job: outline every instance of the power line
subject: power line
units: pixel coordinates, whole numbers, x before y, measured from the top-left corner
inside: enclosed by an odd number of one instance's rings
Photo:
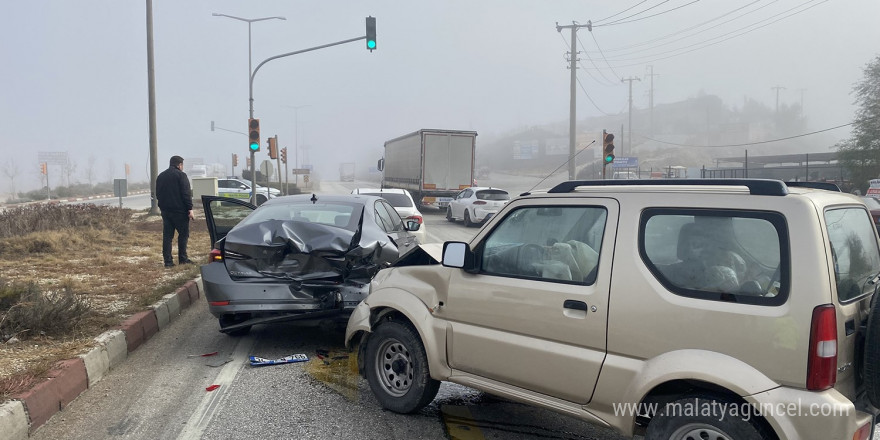
[[[612,72],[618,79],[622,79],[623,78],[619,75],[618,75],[605,56],[595,37],[593,32],[591,30],[590,34],[596,44],[596,46],[606,63],[609,67]]]
[[[760,26],[745,31],[735,35],[688,50],[677,53],[673,52],[702,44],[712,40],[720,38],[742,30],[790,11],[797,8],[816,1],[816,0],[809,1],[763,20],[744,27],[701,42],[652,55],[647,55],[635,58],[614,60],[620,62],[632,61],[636,63],[620,65],[616,67],[627,67],[638,66],[648,62],[653,62],[670,58],[686,54],[698,50],[703,49],[752,32],[806,11],[822,4],[830,0],[824,0],[819,3],[795,12]],[[650,58],[653,56],[662,55],[668,53],[672,53],[671,55],[655,58]]]
[[[607,113],[600,108],[598,106],[591,97],[586,91],[579,78],[576,78],[576,80],[581,89],[586,97],[599,112],[606,116],[612,116],[611,114]]]
[[[640,137],[652,141],[664,144],[684,147],[705,148],[737,147],[763,144],[798,138],[812,135],[837,129],[852,125],[856,122],[850,122],[850,123],[802,134],[781,138],[764,141],[737,144],[717,145],[694,145],[674,143],[651,138],[638,133],[635,134]]]
[[[660,6],[666,3],[670,0],[664,0],[658,4],[631,15],[619,19],[603,25],[608,25],[634,17],[655,8]]]
[[[626,12],[646,2],[648,0],[643,0],[638,3],[624,10],[612,15],[596,21],[593,23],[596,23],[604,21],[609,19]]]
[[[609,86],[617,85],[606,78],[605,76],[599,68],[592,59],[592,58],[587,55],[587,58],[602,77],[606,79],[609,82],[604,82],[594,76],[590,71],[591,69],[584,67],[581,63],[579,58],[578,61],[582,68],[593,80],[602,85]],[[561,37],[566,48],[566,53],[570,52],[570,45],[563,35],[559,33],[560,37]],[[578,42],[580,43],[579,37]],[[581,44],[582,48],[584,46]]]
[[[662,15],[666,13],[671,12],[689,5],[699,2],[701,0],[694,0],[690,2],[655,14],[644,17],[637,18],[632,20],[624,21],[615,21],[610,23],[597,25],[595,27],[616,25],[630,23]]]
[[[587,52],[585,47],[578,36],[577,40],[581,47],[584,51],[584,54],[590,62],[598,72],[604,79],[608,81],[608,85],[616,85],[615,82],[607,78],[607,77],[599,67],[595,63],[592,59]],[[588,71],[589,73],[589,69],[584,69]]]
[[[619,52],[643,46],[649,45],[655,42],[661,41],[682,33],[690,31],[701,27],[707,24],[725,17],[762,1],[763,0],[755,0],[747,5],[737,8],[698,24],[675,32],[658,37],[639,43],[606,50],[608,52]],[[758,8],[740,15],[731,19],[708,28],[669,42],[651,47],[654,48],[697,35],[701,33],[706,32],[760,10],[770,6],[779,0],[774,0]]]

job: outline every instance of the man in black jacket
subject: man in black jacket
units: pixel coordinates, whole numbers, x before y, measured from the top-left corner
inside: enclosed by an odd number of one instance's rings
[[[187,175],[182,171],[184,158],[175,155],[170,158],[170,167],[158,175],[156,182],[156,195],[163,221],[163,245],[162,249],[165,268],[174,266],[171,248],[175,229],[178,234],[178,260],[180,264],[195,263],[187,257],[187,243],[189,235],[189,221],[194,219],[191,187]]]

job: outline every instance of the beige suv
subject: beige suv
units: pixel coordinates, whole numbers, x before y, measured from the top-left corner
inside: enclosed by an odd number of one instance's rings
[[[359,365],[380,405],[401,414],[417,411],[435,398],[440,381],[450,381],[566,414],[631,435],[638,434],[651,439],[871,439],[880,405],[880,309],[872,299],[880,280],[880,253],[876,229],[864,204],[856,197],[807,184],[746,180],[634,180],[565,182],[547,191],[524,194],[512,201],[478,232],[470,243],[446,242],[442,250],[442,262],[384,269],[373,279],[369,296],[357,307],[348,324],[345,343],[359,346]]]

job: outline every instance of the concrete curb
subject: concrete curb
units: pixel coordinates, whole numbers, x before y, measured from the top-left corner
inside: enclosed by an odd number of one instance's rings
[[[72,359],[61,361],[47,374],[47,378],[25,392],[13,396],[13,400],[0,405],[0,434],[11,440],[21,440],[26,438],[55,414],[62,410],[84,391],[98,382],[114,368],[126,360],[128,353],[136,349],[178,317],[183,309],[195,303],[200,296],[199,278],[187,282],[173,293],[165,296],[147,310],[129,317],[116,329],[105,332],[95,338],[96,346],[87,352]]]

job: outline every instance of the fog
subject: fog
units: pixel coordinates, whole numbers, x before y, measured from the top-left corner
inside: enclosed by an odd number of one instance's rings
[[[254,68],[268,57],[365,35],[364,17],[377,16],[377,50],[370,53],[360,41],[270,61],[259,70],[254,81],[254,116],[261,119],[263,146],[257,161],[267,158],[265,138],[277,134],[280,146],[288,148],[290,166],[307,164],[334,180],[339,162],[355,161],[362,172],[382,155],[383,141],[424,128],[477,130],[479,148],[520,129],[551,125],[568,126],[570,79],[566,58],[571,34],[567,28],[558,33],[555,25],[595,22],[592,32],[583,27],[578,33],[581,67],[578,71],[577,120],[613,114],[626,119],[628,88],[620,78],[639,77],[633,84],[633,108],[647,109],[652,80],[654,107],[714,94],[728,107],[741,107],[749,99],[773,109],[777,106],[802,108],[806,133],[852,122],[854,110],[851,90],[867,62],[880,53],[880,3],[875,0],[658,0],[596,1],[546,0],[340,1],[153,1],[153,13],[159,171],[166,169],[170,155],[229,165],[234,152],[243,165],[248,143],[244,133],[248,116],[248,24],[211,13],[250,18],[282,16],[287,20],[269,20],[252,23],[252,60]],[[16,169],[15,189],[19,192],[42,187],[38,152],[68,152],[73,182],[102,181],[123,177],[129,163],[133,182],[148,180],[149,150],[145,1],[34,0],[5,3],[0,20],[0,79],[0,169]],[[803,144],[807,152],[826,151],[850,133],[847,127],[823,133]],[[11,179],[0,171],[0,194],[11,192]],[[49,165],[50,187],[59,183],[60,166]],[[773,152],[770,144],[759,151]]]

